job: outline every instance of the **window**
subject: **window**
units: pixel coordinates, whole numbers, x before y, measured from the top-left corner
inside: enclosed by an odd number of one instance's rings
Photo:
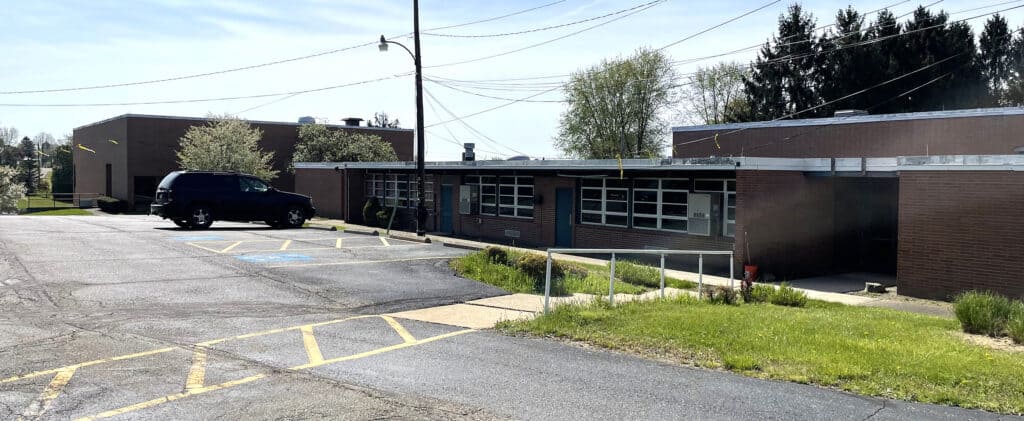
[[[415,175],[405,174],[366,174],[365,181],[365,198],[379,198],[382,206],[389,207],[416,207],[418,203],[418,189]],[[425,181],[426,207],[431,210],[434,202],[433,191],[433,178],[428,175]]]
[[[493,215],[524,218],[534,218],[534,189],[532,176],[466,176],[464,183],[472,185],[479,185],[480,193],[479,213],[483,215]]]
[[[626,227],[628,223],[628,207],[629,195],[628,186],[629,180],[611,179],[583,179],[581,190],[581,223],[585,224],[604,225]]]
[[[687,232],[687,203],[689,187],[687,179],[637,179],[635,183],[633,201],[633,227],[640,229],[650,229],[683,232]]]
[[[696,179],[694,186],[694,191],[722,193],[722,236],[735,237],[736,193],[736,183],[735,179]]]
[[[432,212],[434,203],[434,187],[433,176],[427,175],[424,181],[425,187],[425,206]],[[410,207],[418,207],[418,190],[417,175],[409,175],[409,201]]]
[[[365,196],[368,198],[374,197],[383,200],[385,194],[384,187],[384,182],[385,178],[384,174],[367,174],[365,181],[366,191]]]
[[[267,191],[269,187],[263,182],[257,179],[246,177],[239,177],[241,189],[242,192],[249,192],[262,193]]]

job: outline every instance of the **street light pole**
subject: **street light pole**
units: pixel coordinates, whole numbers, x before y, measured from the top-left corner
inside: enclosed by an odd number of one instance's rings
[[[402,44],[397,42],[388,40],[381,34],[379,47],[380,51],[387,51],[387,44],[395,44],[406,50],[413,57],[415,68],[416,105],[417,125],[416,133],[417,137],[417,199],[418,203],[416,213],[417,225],[416,230],[417,236],[425,236],[427,213],[425,202],[425,134],[424,113],[422,89],[422,76],[418,0],[413,0],[414,30],[414,53]]]

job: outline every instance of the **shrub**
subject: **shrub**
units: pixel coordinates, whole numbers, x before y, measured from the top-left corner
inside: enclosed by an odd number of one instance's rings
[[[709,303],[714,304],[725,304],[729,305],[738,304],[738,300],[739,296],[733,288],[726,286],[717,286],[715,287],[709,287],[703,291],[704,296]]]
[[[762,284],[753,284],[748,288],[744,288],[742,290],[744,302],[749,303],[764,303],[770,301],[775,292],[775,288],[771,286]]]
[[[783,282],[779,287],[773,291],[770,297],[769,302],[776,305],[795,307],[802,307],[806,306],[807,300],[806,294],[791,287],[787,283]]]
[[[590,273],[587,268],[577,264],[569,263],[563,263],[559,262],[564,272],[564,277],[569,277],[571,276],[581,278],[586,278]]]
[[[1024,343],[1024,303],[1019,302],[1015,302],[1009,319],[1006,326],[1006,331],[1008,335],[1015,343],[1020,344]]]
[[[381,209],[377,198],[369,198],[362,209],[363,223],[370,226],[377,226],[377,214]]]
[[[96,201],[99,208],[103,211],[109,213],[120,213],[128,210],[128,204],[126,201],[106,196],[99,196]]]
[[[498,264],[507,265],[508,263],[508,252],[504,248],[493,246],[488,246],[482,251],[487,257],[488,261]]]
[[[398,224],[397,219],[392,223],[392,214],[395,210],[392,208],[383,208],[376,213],[377,223],[378,226],[384,228],[389,228],[389,225],[397,226]]]
[[[539,279],[542,286],[547,272],[547,260],[546,256],[532,253],[527,253],[518,257],[514,263],[515,267],[529,276],[535,279]],[[552,265],[551,270],[552,274],[552,278],[558,278],[563,276],[565,271],[562,264],[556,260],[552,260]]]
[[[625,260],[616,262],[615,273],[617,278],[628,283],[649,287],[660,287],[660,274],[659,269],[636,262]]]
[[[1007,326],[1007,322],[1013,310],[1013,303],[1006,297],[990,292],[969,291],[956,297],[954,306],[954,310],[964,332],[976,334],[985,334],[991,336],[1000,336]]]

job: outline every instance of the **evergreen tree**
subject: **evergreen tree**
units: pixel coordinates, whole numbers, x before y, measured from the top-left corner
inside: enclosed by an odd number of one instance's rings
[[[995,100],[994,105],[1006,103],[1007,87],[1009,82],[1012,60],[1011,52],[1013,42],[1006,19],[997,13],[987,21],[979,38],[979,55],[984,77],[987,83],[991,98]]]
[[[829,31],[819,40],[822,52],[816,64],[815,80],[823,102],[831,101],[874,85],[877,81],[876,67],[880,60],[875,49],[859,45],[869,40],[872,34],[864,28],[864,17],[851,7],[837,12],[834,31]],[[866,96],[856,96],[830,105],[821,109],[820,115],[832,115],[835,110],[861,108],[865,108]]]
[[[750,100],[751,111],[755,119],[766,120],[777,119],[793,112],[800,111],[819,104],[820,100],[815,90],[814,71],[820,45],[814,35],[815,20],[811,14],[805,12],[799,4],[793,4],[779,17],[778,32],[771,42],[765,44],[751,68],[751,75],[744,79],[745,89]],[[803,118],[813,116],[805,113],[796,117]]]
[[[24,137],[19,146],[21,154],[21,160],[19,164],[18,179],[25,187],[26,194],[34,194],[38,186],[39,176],[39,170],[35,146],[34,142],[29,137]]]

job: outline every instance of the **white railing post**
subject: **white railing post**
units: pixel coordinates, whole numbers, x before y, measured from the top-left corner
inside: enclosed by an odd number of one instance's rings
[[[551,272],[552,260],[551,251],[547,252],[546,272],[545,279],[546,277],[545,285],[544,306],[543,308],[544,314],[547,314],[549,310],[550,290],[551,282]]]
[[[616,257],[614,251],[611,255],[610,272],[610,277],[609,304],[612,305],[614,304],[614,289],[615,273]]]
[[[730,277],[729,275],[730,281],[730,288],[734,290],[734,255],[731,251],[729,256],[730,264]]]
[[[701,299],[703,296],[703,254],[698,254],[699,258],[698,265],[698,281],[699,279],[698,288],[698,299]]]
[[[660,256],[660,278],[661,298],[665,299],[665,255],[663,252]]]

